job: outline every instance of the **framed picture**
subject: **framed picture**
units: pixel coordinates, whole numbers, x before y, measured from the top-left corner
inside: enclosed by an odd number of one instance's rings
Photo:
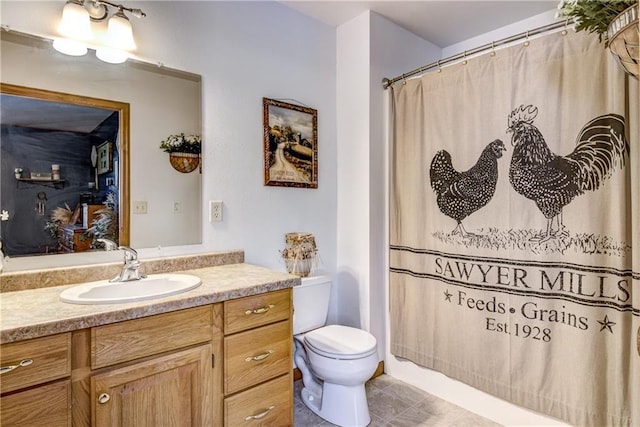
[[[98,174],[102,174],[110,172],[113,170],[113,145],[110,141],[106,141],[97,147],[97,162],[96,166]]]
[[[317,110],[263,97],[264,151],[264,186],[281,186],[305,188],[318,188],[317,127]]]

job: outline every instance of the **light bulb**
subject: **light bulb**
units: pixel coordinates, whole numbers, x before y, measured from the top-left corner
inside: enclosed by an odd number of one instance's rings
[[[92,35],[89,14],[82,4],[72,0],[68,0],[63,9],[61,21],[58,27],[58,32],[63,36],[77,40],[85,41],[91,39]]]
[[[112,48],[129,51],[137,49],[133,36],[132,27],[130,22],[121,9],[119,11],[110,18],[108,22],[107,32],[105,38],[105,44]]]
[[[74,56],[82,56],[86,54],[88,50],[87,47],[84,43],[73,40],[61,38],[56,38],[53,43],[53,47],[59,52],[67,55]]]
[[[129,57],[129,53],[123,50],[104,46],[100,47],[96,50],[96,57],[101,60],[105,62],[115,64],[119,64],[125,62]]]
[[[89,15],[82,5],[74,0],[68,0],[63,9],[61,21],[58,26],[58,32],[66,38],[56,38],[52,46],[58,51],[66,55],[81,56],[87,54],[87,47],[84,42],[88,40],[92,37]]]

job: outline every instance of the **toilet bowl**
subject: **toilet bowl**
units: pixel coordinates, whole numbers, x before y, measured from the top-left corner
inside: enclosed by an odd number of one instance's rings
[[[302,400],[307,407],[319,416],[332,423],[344,427],[360,427],[370,424],[370,418],[364,384],[372,375],[378,366],[377,345],[375,337],[366,331],[351,327],[336,325],[323,326],[326,319],[326,313],[322,317],[322,321],[310,320],[314,316],[305,310],[317,311],[319,304],[322,311],[325,300],[319,297],[325,292],[324,288],[332,283],[326,278],[302,279],[302,287],[294,287],[294,326],[295,362],[302,374],[304,387],[301,392]],[[303,290],[302,295],[296,296],[297,291]],[[306,327],[302,324],[313,325],[313,328]],[[328,310],[328,295],[325,302]],[[307,292],[310,299],[304,297]],[[296,321],[296,316],[303,318]]]

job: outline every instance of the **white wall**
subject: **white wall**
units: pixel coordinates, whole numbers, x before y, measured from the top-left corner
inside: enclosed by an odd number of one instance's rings
[[[151,249],[139,251],[142,257],[212,250],[244,249],[247,262],[284,270],[278,251],[284,248],[284,234],[293,231],[306,231],[315,234],[325,269],[334,273],[336,256],[336,80],[335,29],[274,2],[200,2],[196,1],[162,2],[134,2],[148,14],[142,19],[131,18],[138,47],[137,55],[141,58],[202,75],[203,85],[203,244],[176,248]],[[318,129],[319,189],[263,187],[262,97],[291,99],[318,110]],[[2,24],[16,30],[45,36],[54,34],[64,2],[4,1],[0,3]],[[224,221],[220,223],[208,224],[207,200],[223,200]],[[169,225],[153,224],[159,234]],[[144,172],[144,161],[131,166]]]
[[[440,397],[466,409],[481,415],[503,425],[533,425],[537,426],[560,425],[566,424],[549,417],[541,415],[499,399],[431,370],[419,366],[407,360],[400,360],[391,355],[388,344],[385,356],[385,367],[387,373],[403,381],[416,386],[432,394]],[[442,49],[442,59],[496,40],[553,22],[555,12],[551,11],[457,44]],[[391,73],[386,77],[391,78],[434,61],[438,58],[426,59],[420,63]],[[420,51],[403,50],[398,54],[415,55],[421,55]],[[387,337],[389,333],[389,319],[385,309]],[[388,290],[388,276],[385,276],[384,290]],[[388,307],[388,291],[385,297],[385,307]]]
[[[338,207],[337,240],[337,272],[336,289],[338,297],[338,323],[369,330],[369,197],[369,143],[370,139],[369,128],[369,11],[340,26],[337,30],[337,118],[338,163],[337,174],[339,184],[337,190]]]
[[[387,210],[386,193],[387,159],[384,123],[386,118],[385,97],[381,82],[383,77],[420,64],[426,58],[439,58],[440,49],[372,12],[365,12],[337,28],[337,56],[338,184],[337,271],[336,290],[338,305],[336,321],[342,324],[359,327],[369,331],[377,338],[380,358],[383,358],[386,340],[385,327],[386,308],[384,294],[386,279],[386,236]],[[420,55],[407,55],[408,52],[420,52]]]

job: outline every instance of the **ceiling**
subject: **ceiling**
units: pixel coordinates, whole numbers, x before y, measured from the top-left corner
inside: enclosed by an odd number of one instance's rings
[[[519,0],[485,1],[476,0],[466,1],[453,0],[443,1],[428,0],[414,1],[333,1],[297,0],[279,2],[329,25],[336,26],[343,24],[367,10],[371,10],[385,17],[391,21],[441,48],[446,47],[504,26],[556,8],[559,0],[539,0],[535,1]]]
[[[115,111],[99,108],[47,101],[24,97],[2,94],[0,98],[0,115],[3,125],[27,127],[40,129],[87,133],[91,132]]]

